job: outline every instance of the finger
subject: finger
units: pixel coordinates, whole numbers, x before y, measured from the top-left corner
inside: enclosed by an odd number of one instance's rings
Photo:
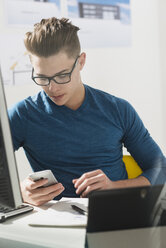
[[[38,197],[34,198],[33,201],[33,205],[39,206],[53,199],[60,194],[61,194],[64,189],[59,189],[55,191],[48,194],[49,195],[45,195]]]
[[[26,188],[28,190],[32,190],[38,188],[42,186],[48,182],[48,179],[44,178],[46,179],[43,179],[36,181],[35,182],[28,178],[28,182]]]
[[[78,179],[77,180],[74,185],[75,189],[76,188],[86,179],[97,175],[103,173],[102,170],[97,170],[93,171],[85,173]]]
[[[39,196],[47,195],[53,192],[58,191],[62,191],[64,190],[64,186],[60,183],[59,183],[46,187],[36,189],[34,193],[35,193],[34,197],[36,197],[36,195]]]
[[[81,194],[81,197],[85,197],[91,192],[95,190],[101,190],[102,188],[102,182],[98,182],[98,183],[93,184],[87,187],[85,191]]]
[[[92,178],[88,178],[83,181],[82,184],[79,185],[76,191],[76,194],[80,194],[81,192],[85,191],[85,189],[89,186],[98,182],[99,182],[103,181],[103,177],[106,175],[103,174],[99,174],[99,175],[91,177]]]
[[[78,179],[73,179],[72,181],[74,185]]]

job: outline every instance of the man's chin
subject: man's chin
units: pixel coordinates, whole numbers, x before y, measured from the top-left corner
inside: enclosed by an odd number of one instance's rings
[[[49,98],[57,105],[60,106],[64,105],[64,95],[59,95],[61,96],[55,96]]]

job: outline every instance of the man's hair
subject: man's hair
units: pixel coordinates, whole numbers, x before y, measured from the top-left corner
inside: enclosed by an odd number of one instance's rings
[[[54,55],[62,51],[66,53],[69,57],[77,57],[80,53],[80,44],[77,32],[79,29],[78,27],[73,25],[69,20],[69,19],[64,18],[60,19],[54,17],[47,19],[43,19],[38,23],[34,25],[34,28],[32,32],[27,32],[25,35],[24,42],[25,46],[28,51],[29,52],[40,57],[48,57],[52,55]]]

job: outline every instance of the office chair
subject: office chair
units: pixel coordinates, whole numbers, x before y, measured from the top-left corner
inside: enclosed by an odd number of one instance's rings
[[[127,173],[128,173],[128,177],[129,179],[138,177],[142,172],[142,170],[132,156],[128,155],[124,155],[123,157],[123,161],[126,167]]]

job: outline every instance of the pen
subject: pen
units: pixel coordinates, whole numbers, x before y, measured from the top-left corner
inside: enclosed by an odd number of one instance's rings
[[[79,207],[75,205],[71,205],[72,208],[79,213],[83,215],[87,215],[87,212]]]

